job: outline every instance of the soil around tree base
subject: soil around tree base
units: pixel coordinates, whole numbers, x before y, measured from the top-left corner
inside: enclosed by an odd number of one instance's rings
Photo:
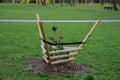
[[[47,74],[60,73],[65,73],[72,74],[76,75],[82,73],[90,73],[94,72],[94,70],[90,68],[86,65],[78,63],[72,62],[67,63],[63,65],[58,65],[51,68],[42,58],[34,58],[29,61],[33,64],[31,65],[35,65],[33,66],[32,66],[31,70],[34,72],[47,73]]]

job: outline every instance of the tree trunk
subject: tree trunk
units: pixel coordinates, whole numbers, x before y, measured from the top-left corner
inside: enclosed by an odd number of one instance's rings
[[[66,0],[66,5],[68,6],[70,2],[70,0]]]
[[[50,0],[51,4],[54,5],[55,4],[55,0]]]
[[[43,7],[44,6],[46,6],[46,0],[42,0],[44,1],[41,0]]]
[[[12,3],[15,3],[15,0],[12,0]]]
[[[88,4],[90,0],[85,0],[85,3]]]
[[[63,6],[63,0],[59,0],[60,5]]]
[[[101,5],[104,5],[104,0],[100,0]]]
[[[117,8],[115,0],[112,0],[112,3],[115,11],[118,11],[118,8]]]
[[[75,6],[75,0],[70,0],[70,4],[69,2],[70,6]]]

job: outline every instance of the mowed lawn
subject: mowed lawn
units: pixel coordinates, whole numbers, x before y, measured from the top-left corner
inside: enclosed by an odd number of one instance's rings
[[[36,73],[29,70],[25,70],[27,69],[29,64],[30,64],[30,59],[34,58],[38,58],[42,57],[42,52],[41,52],[39,35],[37,25],[36,23],[12,23],[0,22],[0,80],[64,80],[62,79],[71,80],[84,80],[87,76],[88,75],[92,75],[95,79],[96,80],[119,80],[120,78],[120,27],[120,23],[100,23],[95,30],[80,53],[75,61],[75,62],[79,63],[84,64],[95,70],[94,73],[89,73],[76,75],[66,74],[61,74],[49,75],[40,73]],[[78,10],[77,6],[72,7],[64,5],[65,6],[62,6],[58,5],[60,4],[43,6],[35,4],[2,4],[1,2],[0,7],[0,19],[6,19],[31,20],[35,20],[36,18],[36,14],[40,15],[41,19],[52,20],[88,20],[107,19],[105,20],[114,19],[120,19],[120,11],[105,10],[102,8],[104,7],[99,4],[93,4],[92,6],[85,4],[80,4],[80,8]],[[54,23],[44,23],[44,26],[47,38],[48,40],[48,37],[53,35],[53,34],[50,27],[55,26],[58,28],[57,35],[58,36],[64,36],[63,42],[67,42],[82,41],[94,23],[58,23],[52,22]],[[74,46],[78,46],[80,45],[76,45]]]

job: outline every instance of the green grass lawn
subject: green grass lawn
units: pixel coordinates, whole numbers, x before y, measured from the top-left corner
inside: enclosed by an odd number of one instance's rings
[[[100,23],[90,38],[86,45],[85,45],[75,61],[79,63],[88,65],[91,68],[95,70],[95,73],[81,74],[80,74],[76,76],[68,74],[63,74],[48,76],[50,75],[38,73],[34,73],[28,70],[29,71],[23,71],[28,67],[29,61],[32,58],[41,57],[42,55],[40,47],[40,42],[39,35],[36,23],[6,23],[2,22],[1,24],[0,22],[0,80],[64,80],[62,79],[66,78],[69,80],[84,80],[85,77],[90,74],[91,75],[95,77],[95,80],[119,80],[120,76],[120,45],[120,23]],[[0,19],[31,19],[36,19],[35,15],[38,13],[41,17],[41,19],[51,20],[52,19],[56,19],[60,20],[65,19],[69,20],[73,19],[78,20],[82,20],[87,19],[85,20],[108,19],[120,19],[120,11],[110,11],[104,10],[102,5],[97,4],[93,4],[95,5],[91,6],[84,4],[80,4],[80,9],[79,9],[75,6],[76,7],[65,6],[67,5],[62,6],[58,5],[52,6],[53,5],[43,6],[35,4],[2,4],[1,2],[0,7]],[[46,33],[47,38],[52,35],[51,31],[51,27],[55,25],[56,26],[58,27],[58,36],[60,35],[64,36],[64,42],[79,41],[83,40],[83,39],[87,33],[94,23],[44,23],[44,25]]]

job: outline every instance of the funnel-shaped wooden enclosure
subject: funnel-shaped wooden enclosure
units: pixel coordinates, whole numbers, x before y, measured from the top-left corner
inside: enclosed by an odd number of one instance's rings
[[[64,49],[62,50],[53,51],[49,51],[48,44],[45,42],[46,40],[44,29],[42,22],[39,17],[39,15],[36,15],[37,19],[37,22],[40,35],[41,42],[41,46],[43,55],[43,59],[46,60],[44,61],[50,65],[62,64],[68,62],[75,60],[75,58],[79,53],[79,52],[82,48],[84,44],[80,44],[80,46],[76,47],[64,47]],[[91,34],[99,23],[101,21],[99,20],[98,19],[91,29],[82,42],[86,42],[90,36]],[[65,53],[67,54],[64,54]]]

